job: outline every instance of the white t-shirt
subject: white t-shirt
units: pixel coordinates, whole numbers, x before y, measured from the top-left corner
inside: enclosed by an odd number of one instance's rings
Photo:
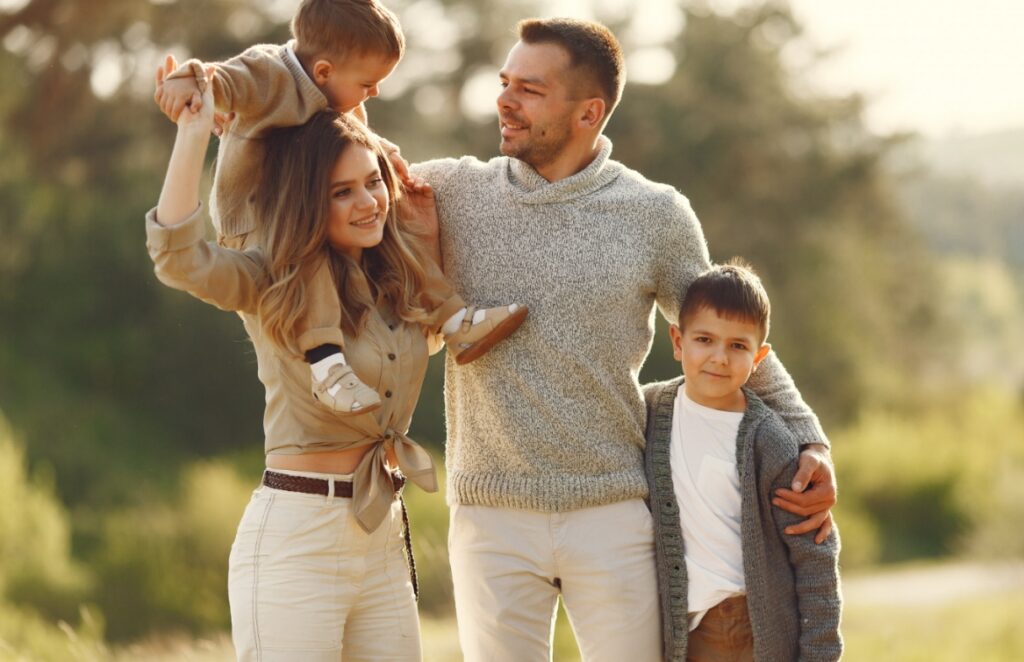
[[[678,503],[685,546],[685,557],[688,579],[688,609],[691,614],[690,630],[696,629],[707,610],[729,597],[745,594],[741,533],[741,496],[736,460],[736,438],[743,413],[716,410],[697,404],[685,395],[685,386],[680,386],[675,400],[670,452],[670,461],[675,495]]]

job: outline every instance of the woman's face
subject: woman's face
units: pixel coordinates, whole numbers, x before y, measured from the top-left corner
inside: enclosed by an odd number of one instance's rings
[[[336,162],[330,174],[330,207],[328,233],[328,241],[333,249],[347,254],[358,262],[363,249],[375,246],[382,241],[388,209],[388,191],[380,171],[376,154],[362,145],[350,144]]]

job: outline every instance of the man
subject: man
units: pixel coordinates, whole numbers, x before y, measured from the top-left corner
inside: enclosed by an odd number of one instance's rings
[[[463,296],[484,305],[515,299],[529,306],[531,315],[514,337],[472,365],[456,369],[449,360],[446,379],[448,493],[451,509],[449,544],[461,645],[466,660],[547,661],[556,597],[562,596],[585,661],[660,660],[661,650],[652,525],[642,462],[645,410],[636,378],[653,338],[653,305],[674,320],[689,283],[710,264],[701,228],[686,199],[670,187],[652,183],[610,159],[611,144],[601,133],[620,97],[624,81],[622,55],[614,35],[596,23],[557,19],[524,21],[502,70],[498,101],[502,157],[484,163],[470,157],[426,162],[413,168],[436,192],[445,270]],[[751,387],[784,418],[804,448],[796,491],[784,494],[788,509],[811,517],[799,529],[827,535],[835,492],[823,431],[773,354],[766,359]],[[816,487],[798,495],[813,480]]]

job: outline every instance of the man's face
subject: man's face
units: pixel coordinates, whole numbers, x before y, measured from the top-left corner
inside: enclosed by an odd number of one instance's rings
[[[518,42],[511,50],[499,75],[502,89],[497,99],[501,136],[500,149],[502,154],[520,159],[539,170],[553,161],[574,138],[573,116],[577,103],[572,97],[568,82],[569,54],[558,45],[545,43],[533,44]]]

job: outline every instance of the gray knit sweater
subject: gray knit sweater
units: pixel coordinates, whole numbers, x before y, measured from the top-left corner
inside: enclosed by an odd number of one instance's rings
[[[736,454],[742,501],[741,528],[744,573],[754,642],[754,660],[766,662],[839,660],[843,650],[839,627],[841,608],[838,567],[839,540],[836,528],[824,543],[815,545],[812,534],[793,536],[784,534],[783,529],[804,519],[771,505],[771,495],[777,487],[788,487],[797,468],[800,447],[784,422],[751,391],[746,388],[747,408],[739,426]],[[670,466],[670,448],[675,398],[683,379],[643,386],[648,409],[645,461],[654,526],[665,657],[666,661],[685,662],[688,636],[687,609],[687,585],[684,543]]]
[[[686,288],[710,263],[701,227],[687,200],[671,187],[653,183],[611,159],[611,142],[603,137],[601,153],[581,172],[551,184],[522,161],[501,156],[485,163],[471,157],[430,161],[413,168],[436,189],[445,271],[465,300],[481,307],[516,302],[530,306],[530,316],[515,334],[475,362],[461,367],[447,360],[446,382],[448,497],[453,502],[553,512],[605,504],[648,495],[643,466],[645,408],[636,377],[654,338],[654,303],[673,321]],[[823,432],[779,362],[771,358],[762,364],[756,389],[787,421],[802,442],[826,441]]]

